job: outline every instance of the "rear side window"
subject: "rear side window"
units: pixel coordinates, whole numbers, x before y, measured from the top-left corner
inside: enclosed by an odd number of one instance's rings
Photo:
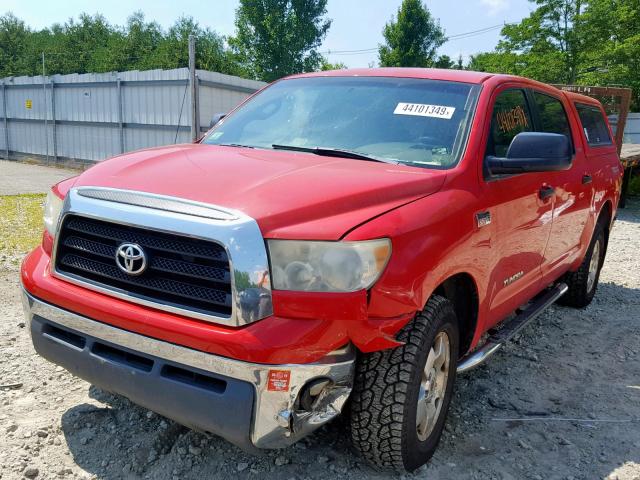
[[[537,92],[533,92],[534,100],[539,114],[540,124],[540,131],[548,133],[553,133],[566,135],[571,142],[571,133],[568,119],[564,108],[560,100],[545,94]]]
[[[611,145],[612,143],[609,130],[601,110],[594,106],[584,104],[576,103],[576,107],[585,136],[589,145],[592,146],[598,146]]]
[[[532,131],[532,126],[531,117],[524,91],[517,89],[505,91],[499,94],[495,102],[492,114],[491,130],[486,154],[498,157],[504,157],[513,138],[519,133],[526,131]]]

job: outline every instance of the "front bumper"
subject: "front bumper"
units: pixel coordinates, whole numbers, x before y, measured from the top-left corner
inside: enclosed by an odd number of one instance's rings
[[[40,355],[99,387],[127,397],[134,402],[192,428],[217,434],[244,449],[286,447],[337,416],[350,394],[353,382],[355,353],[351,347],[334,352],[320,361],[310,364],[265,365],[239,361],[194,350],[111,326],[57,307],[36,298],[23,289],[23,303],[34,346]],[[312,401],[300,402],[300,393],[312,383],[325,387],[313,390]]]

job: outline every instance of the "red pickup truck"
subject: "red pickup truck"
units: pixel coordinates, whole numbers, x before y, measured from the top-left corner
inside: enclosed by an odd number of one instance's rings
[[[555,300],[578,309],[589,304],[595,293],[619,199],[622,171],[604,111],[597,101],[519,77],[472,72],[419,69],[365,69],[297,75],[271,84],[222,119],[198,143],[142,150],[115,157],[53,187],[47,199],[43,243],[25,259],[21,272],[25,307],[36,352],[78,376],[195,429],[214,433],[246,449],[286,447],[342,413],[349,412],[354,445],[377,467],[412,471],[430,459],[441,437],[456,375],[480,364]]]

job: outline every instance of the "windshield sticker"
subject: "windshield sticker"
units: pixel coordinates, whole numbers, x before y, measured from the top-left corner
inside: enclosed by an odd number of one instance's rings
[[[425,104],[405,103],[400,102],[394,110],[394,114],[399,115],[409,115],[447,119],[451,119],[455,111],[455,107]]]

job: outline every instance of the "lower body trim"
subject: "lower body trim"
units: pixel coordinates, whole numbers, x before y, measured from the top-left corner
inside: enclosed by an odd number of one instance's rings
[[[244,362],[190,349],[117,328],[64,310],[35,298],[23,289],[23,302],[34,345],[39,354],[82,378],[107,390],[124,395],[133,401],[190,427],[219,435],[243,448],[279,448],[288,446],[338,415],[351,392],[354,372],[355,353],[350,346],[333,353],[314,364],[267,365]],[[302,390],[312,382],[323,381],[324,388],[315,396],[312,406],[302,410],[298,398]]]

